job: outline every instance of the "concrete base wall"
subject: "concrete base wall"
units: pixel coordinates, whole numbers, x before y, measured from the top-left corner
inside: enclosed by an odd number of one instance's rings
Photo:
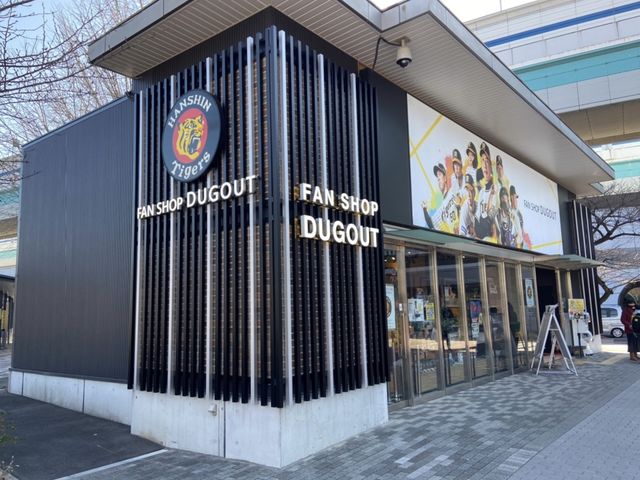
[[[170,395],[127,390],[127,385],[22,372],[11,370],[9,381],[9,392],[43,401],[91,415],[131,425],[131,432],[167,447],[243,460],[275,467],[282,467],[384,423],[388,420],[388,413],[386,385],[379,385],[290,406],[281,409],[253,404],[244,404]]]
[[[225,413],[226,429],[226,457],[240,459],[276,467],[283,467],[346,439],[371,429],[388,421],[388,410],[386,385],[378,385],[363,389],[298,404],[280,409],[255,405],[227,404]]]
[[[124,384],[54,376],[10,370],[8,391],[13,394],[21,395],[75,411],[125,424],[131,425],[132,393]]]
[[[134,396],[131,429],[132,433],[156,442],[167,447],[220,456],[224,453],[222,446],[224,438],[224,402],[213,401],[205,399],[136,391]]]

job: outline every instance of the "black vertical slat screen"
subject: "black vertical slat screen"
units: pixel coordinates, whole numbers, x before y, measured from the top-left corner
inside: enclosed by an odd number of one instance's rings
[[[292,194],[299,183],[307,183],[355,195],[352,122],[358,122],[359,197],[378,201],[375,93],[371,87],[357,80],[357,112],[353,112],[350,73],[324,59],[324,105],[320,105],[319,55],[313,50],[288,35],[284,46],[286,73],[282,78],[278,31],[273,27],[254,37],[251,65],[247,65],[247,43],[241,42],[211,56],[209,73],[206,59],[149,87],[137,97],[136,125],[142,130],[139,138],[142,166],[137,186],[146,205],[176,197],[203,187],[245,177],[249,174],[248,139],[253,138],[253,171],[259,177],[256,195],[183,210],[139,221],[140,241],[136,251],[140,264],[136,385],[143,391],[167,393],[169,375],[172,383],[171,394],[203,398],[209,388],[214,399],[249,403],[253,384],[258,388],[254,393],[259,404],[283,407],[290,392],[294,402],[306,401],[366,386],[361,372],[365,368],[369,385],[387,382],[386,333],[383,308],[382,238],[378,249],[362,248],[365,333],[361,333],[357,249],[347,245],[329,244],[330,299],[325,298],[325,246],[320,242],[296,237],[296,220],[301,214],[322,217],[326,209],[294,200]],[[221,105],[224,124],[220,151],[209,174],[188,185],[174,180],[167,174],[161,156],[161,139],[167,115],[175,99],[194,88],[209,89]],[[324,133],[327,143],[327,185],[322,178],[320,141]],[[331,209],[330,221],[356,222],[354,214]],[[255,306],[254,340],[250,338],[249,299],[252,294]],[[333,350],[333,385],[328,385],[328,341]],[[327,338],[325,301],[331,303],[332,338]],[[381,229],[380,216],[360,218],[362,225]],[[291,298],[284,298],[282,282],[289,267]],[[250,137],[247,133],[247,115],[249,103],[254,111]],[[255,346],[255,382],[251,383],[251,346]],[[249,239],[253,233],[255,254],[250,272]],[[325,109],[327,131],[322,133],[320,115]],[[282,198],[282,181],[288,182],[289,198]],[[288,229],[282,222],[285,207],[291,220]],[[249,73],[254,84],[249,98],[246,91]],[[287,148],[288,165],[282,165],[282,148]],[[289,235],[290,251],[283,251],[285,235]],[[253,275],[255,291],[249,292],[249,276]],[[287,305],[291,305],[291,325],[287,325]],[[248,222],[253,204],[254,232]],[[282,139],[283,121],[288,128],[288,138]],[[286,95],[285,109],[281,107],[283,87]],[[364,348],[368,364],[360,365]],[[172,81],[176,91],[171,99]],[[286,169],[289,178],[280,178]],[[289,340],[292,348],[287,357]]]
[[[370,86],[357,81],[357,112],[350,111],[352,98],[349,73],[330,62],[325,63],[325,96],[328,184],[324,185],[321,179],[319,107],[319,88],[316,69],[317,54],[291,37],[286,37],[288,113],[289,191],[302,182],[329,188],[337,192],[355,193],[355,172],[352,156],[352,121],[357,121],[358,129],[360,197],[378,201],[379,191],[375,174],[377,170],[375,123],[376,112],[374,91]],[[359,293],[358,287],[357,250],[351,246],[334,244],[329,245],[331,286],[333,366],[334,392],[344,392],[363,387],[361,349],[366,348],[368,382],[373,385],[387,381],[386,345],[386,328],[383,309],[382,240],[380,236],[380,249],[362,248],[365,331],[366,346],[361,344]],[[324,262],[322,242],[296,238],[292,233],[290,258],[292,302],[292,349],[293,400],[298,402],[327,395],[327,388],[324,295]],[[303,213],[322,218],[323,208],[289,200],[290,218],[294,219]],[[329,210],[329,219],[351,223],[355,221],[355,215],[341,211]],[[362,216],[362,225],[383,229],[378,215],[375,219]],[[291,232],[295,225],[292,219]]]

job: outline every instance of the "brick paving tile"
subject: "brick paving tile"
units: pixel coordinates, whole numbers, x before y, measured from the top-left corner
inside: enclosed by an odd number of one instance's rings
[[[579,376],[535,376],[529,373],[522,373],[409,408],[393,411],[387,424],[282,469],[276,469],[192,453],[173,450],[129,464],[82,476],[87,480],[125,478],[137,480],[175,478],[200,480],[229,478],[274,479],[432,479],[514,480],[579,478],[583,480],[610,478],[640,479],[640,474],[631,462],[619,462],[619,452],[626,438],[633,438],[640,427],[640,418],[634,405],[640,397],[640,368],[624,361],[601,363],[612,354],[598,354],[595,359],[578,366]]]

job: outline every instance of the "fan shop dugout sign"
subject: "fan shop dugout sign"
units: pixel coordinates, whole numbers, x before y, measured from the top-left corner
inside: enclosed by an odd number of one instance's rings
[[[171,108],[165,123],[162,140],[162,157],[166,170],[173,179],[186,183],[197,180],[207,171],[213,162],[221,143],[222,121],[221,109],[217,100],[205,90],[192,90],[179,98]],[[258,186],[258,175],[252,175],[189,191],[185,195],[140,206],[136,209],[136,218],[140,220],[176,212],[184,209],[227,201],[255,194]]]
[[[162,142],[162,155],[165,166],[172,177],[180,182],[190,182],[196,180],[207,171],[213,161],[219,147],[222,127],[222,119],[220,107],[216,99],[210,94],[203,90],[192,90],[179,98],[172,107],[167,117],[164,128]]]

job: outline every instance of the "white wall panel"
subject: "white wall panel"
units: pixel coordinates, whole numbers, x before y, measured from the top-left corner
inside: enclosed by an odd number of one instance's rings
[[[546,45],[546,52],[548,56],[561,54],[562,53],[571,51],[579,48],[579,37],[577,32],[570,32],[562,35],[549,38],[545,41]]]
[[[512,49],[513,55],[513,63],[518,64],[532,61],[532,60],[541,58],[545,56],[545,47],[544,42],[538,41],[536,42],[527,44],[516,47]]]
[[[548,105],[555,111],[564,111],[577,109],[579,106],[578,88],[576,83],[564,85],[548,89]]]
[[[618,38],[617,29],[615,23],[607,23],[607,24],[589,28],[586,28],[580,32],[579,43],[580,47],[587,47],[612,42]]]
[[[632,71],[609,76],[610,96],[611,101],[619,101],[640,98],[640,69]]]
[[[509,50],[505,50],[498,52],[496,52],[496,56],[504,63],[508,66],[513,64],[513,57],[511,49],[507,49]]]
[[[607,77],[603,77],[579,82],[578,85],[578,91],[580,108],[584,108],[607,102],[610,98],[609,85],[609,81]]]
[[[618,21],[618,34],[620,38],[622,38],[640,35],[640,14],[631,18],[626,19]]]

